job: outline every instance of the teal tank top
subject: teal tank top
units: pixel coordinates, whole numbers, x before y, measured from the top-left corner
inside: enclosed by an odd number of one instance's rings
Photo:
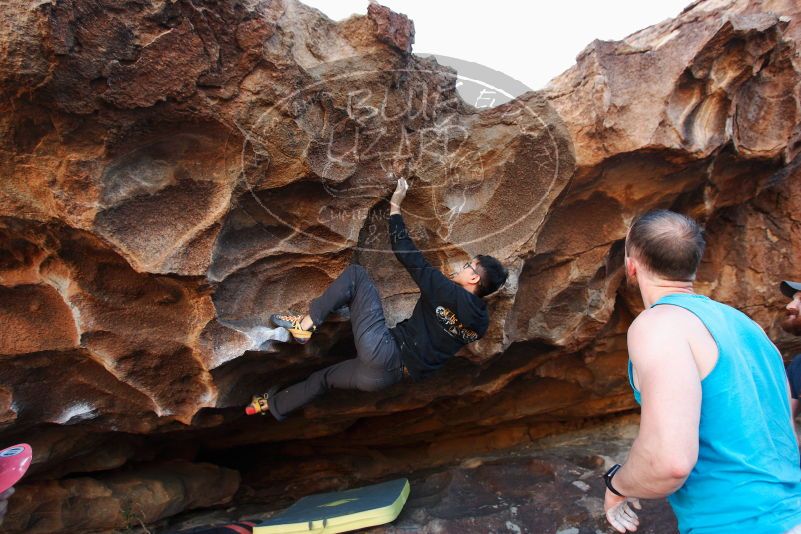
[[[702,404],[699,431],[699,449],[697,463],[683,486],[668,498],[678,520],[680,533],[685,534],[725,533],[730,534],[782,534],[801,523],[801,471],[798,446],[793,433],[785,371],[780,354],[760,327],[740,311],[701,295],[675,294],[665,296],[653,305],[674,305],[689,310],[703,322],[718,346],[718,359],[714,368],[702,382]],[[629,379],[638,405],[642,400],[632,380],[632,365],[629,359]]]

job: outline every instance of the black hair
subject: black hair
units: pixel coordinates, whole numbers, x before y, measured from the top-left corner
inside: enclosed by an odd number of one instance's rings
[[[693,281],[706,245],[700,226],[692,219],[684,215],[666,210],[654,210],[643,214],[634,221],[626,239],[626,255],[635,256],[642,262],[648,270],[664,279],[678,281]]]
[[[477,296],[482,298],[496,291],[506,282],[508,275],[508,270],[494,257],[486,255],[478,255],[476,258],[478,262],[480,279],[476,293]]]

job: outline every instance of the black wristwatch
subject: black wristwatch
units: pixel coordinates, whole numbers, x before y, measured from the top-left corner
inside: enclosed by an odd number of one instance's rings
[[[607,488],[613,493],[621,497],[625,497],[614,488],[612,484],[612,479],[617,472],[622,466],[619,464],[614,464],[603,476],[604,480]]]

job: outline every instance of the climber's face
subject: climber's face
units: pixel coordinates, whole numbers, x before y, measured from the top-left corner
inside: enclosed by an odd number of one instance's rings
[[[464,287],[469,287],[478,283],[480,279],[478,259],[474,259],[464,264],[460,270],[451,275],[453,281]]]

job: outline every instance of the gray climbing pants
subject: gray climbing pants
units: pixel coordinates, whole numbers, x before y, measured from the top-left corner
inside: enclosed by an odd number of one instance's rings
[[[403,375],[400,348],[386,325],[380,296],[377,289],[364,268],[353,263],[345,269],[323,294],[311,302],[309,314],[314,324],[319,326],[331,312],[343,306],[350,307],[350,317],[357,357],[336,364],[311,374],[306,380],[279,391],[269,399],[269,410],[277,420],[282,420],[291,412],[301,407],[331,388],[377,391],[399,382]]]

